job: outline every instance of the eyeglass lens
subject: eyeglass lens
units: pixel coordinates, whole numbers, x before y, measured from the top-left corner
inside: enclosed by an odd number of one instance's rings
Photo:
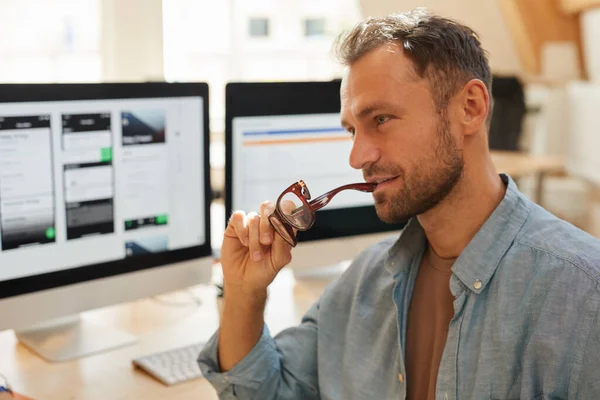
[[[312,215],[309,209],[295,193],[289,192],[283,196],[280,203],[282,216],[287,220],[287,222],[300,229],[310,227],[312,220]]]

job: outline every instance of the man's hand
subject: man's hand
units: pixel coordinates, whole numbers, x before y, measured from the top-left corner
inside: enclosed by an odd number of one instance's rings
[[[277,274],[291,259],[291,247],[273,230],[267,218],[274,211],[274,203],[264,202],[260,208],[260,215],[253,213],[247,215],[242,211],[236,211],[232,216],[225,231],[221,254],[221,261],[224,278],[224,303],[219,332],[219,363],[222,371],[228,371],[247,355],[259,340],[264,323],[263,317],[268,285],[273,281]]]
[[[274,211],[275,205],[271,202],[266,201],[260,205],[260,215],[253,213],[246,214],[242,211],[234,212],[225,231],[223,243],[221,250],[221,261],[226,289],[250,295],[263,292],[274,279],[279,271],[291,261],[291,248],[273,229],[267,218]]]

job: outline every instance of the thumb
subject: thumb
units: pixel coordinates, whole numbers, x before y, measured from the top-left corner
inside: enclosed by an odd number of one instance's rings
[[[289,264],[292,258],[292,253],[291,255],[292,248],[279,234],[275,234],[274,239],[271,246],[271,261],[274,268],[278,271],[282,269],[285,265]]]

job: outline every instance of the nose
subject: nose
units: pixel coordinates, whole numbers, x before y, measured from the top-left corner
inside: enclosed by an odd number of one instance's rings
[[[354,139],[349,158],[350,166],[355,169],[362,169],[366,166],[374,163],[380,158],[380,152],[379,148],[373,140],[367,136],[356,133]]]

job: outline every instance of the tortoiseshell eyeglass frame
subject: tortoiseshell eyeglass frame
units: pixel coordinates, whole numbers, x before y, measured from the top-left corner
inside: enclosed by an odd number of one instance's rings
[[[306,231],[312,227],[315,220],[315,212],[327,205],[335,195],[344,190],[356,190],[364,192],[373,192],[378,184],[365,182],[343,185],[320,196],[311,201],[311,196],[307,186],[302,179],[299,181],[291,185],[281,193],[277,200],[274,212],[268,217],[269,221],[275,230],[290,246],[295,247],[297,244],[297,239],[294,230]],[[284,197],[287,193],[294,193],[304,205],[291,211],[290,215],[297,215],[298,212],[303,213],[307,211],[310,213],[310,218],[308,223],[304,225],[297,224],[283,212],[281,203]]]

